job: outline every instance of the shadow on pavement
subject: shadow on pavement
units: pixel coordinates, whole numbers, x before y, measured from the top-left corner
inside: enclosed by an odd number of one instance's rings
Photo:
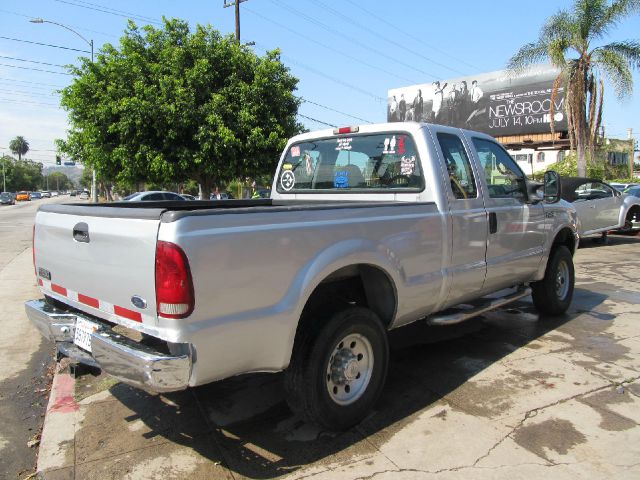
[[[247,477],[268,479],[284,475],[315,462],[338,462],[376,450],[373,442],[368,439],[375,435],[383,442],[415,419],[423,409],[432,405],[491,365],[550,331],[559,328],[565,329],[582,328],[582,316],[579,327],[568,327],[579,315],[592,310],[606,299],[607,295],[576,289],[573,307],[566,316],[555,318],[539,318],[530,301],[519,301],[508,309],[492,313],[457,327],[429,327],[413,324],[391,333],[392,352],[386,388],[373,413],[361,424],[345,432],[324,432],[293,417],[285,402],[281,374],[259,374],[237,377],[176,394],[152,395],[121,385],[112,388],[112,394],[137,414],[131,420],[141,419],[151,430],[151,435],[160,435],[173,442],[189,446],[212,461],[220,461],[233,472]],[[614,318],[599,318],[595,316],[593,328]]]

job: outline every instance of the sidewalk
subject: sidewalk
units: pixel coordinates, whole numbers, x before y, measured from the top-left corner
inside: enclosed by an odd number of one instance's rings
[[[321,479],[525,479],[547,477],[555,479],[593,478],[640,479],[640,273],[639,238],[615,237],[609,246],[580,249],[576,257],[578,281],[574,303],[568,317],[540,320],[527,299],[507,310],[486,315],[479,331],[444,343],[406,347],[393,350],[387,386],[375,412],[359,426],[344,433],[322,432],[293,418],[286,406],[279,375],[250,375],[171,395],[152,395],[100,377],[82,376],[76,383],[65,373],[56,375],[45,424],[38,467],[45,479],[200,479],[252,478]],[[393,343],[403,343],[403,336],[413,338],[430,333],[417,328],[396,334]]]

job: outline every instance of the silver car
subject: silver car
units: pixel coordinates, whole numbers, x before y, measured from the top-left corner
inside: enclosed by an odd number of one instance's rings
[[[578,227],[580,239],[588,236],[599,235],[606,240],[607,233],[613,230],[628,232],[640,228],[640,198],[624,194],[610,185],[599,180],[581,177],[561,177],[562,198],[574,206],[578,215]]]

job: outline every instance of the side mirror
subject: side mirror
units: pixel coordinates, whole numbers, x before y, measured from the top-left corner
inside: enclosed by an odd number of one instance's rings
[[[542,190],[543,184],[539,182],[527,179],[526,178],[525,182],[527,193],[528,203],[536,204],[543,200]]]
[[[560,201],[561,197],[561,193],[560,176],[557,172],[553,171],[547,171],[544,175],[544,195],[543,195],[545,203],[556,203]]]

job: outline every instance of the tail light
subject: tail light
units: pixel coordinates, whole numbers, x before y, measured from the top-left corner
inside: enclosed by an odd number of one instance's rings
[[[156,249],[155,276],[157,311],[159,316],[166,318],[178,319],[188,317],[193,311],[195,302],[192,278],[187,257],[184,252],[178,245],[168,242],[158,241]]]

